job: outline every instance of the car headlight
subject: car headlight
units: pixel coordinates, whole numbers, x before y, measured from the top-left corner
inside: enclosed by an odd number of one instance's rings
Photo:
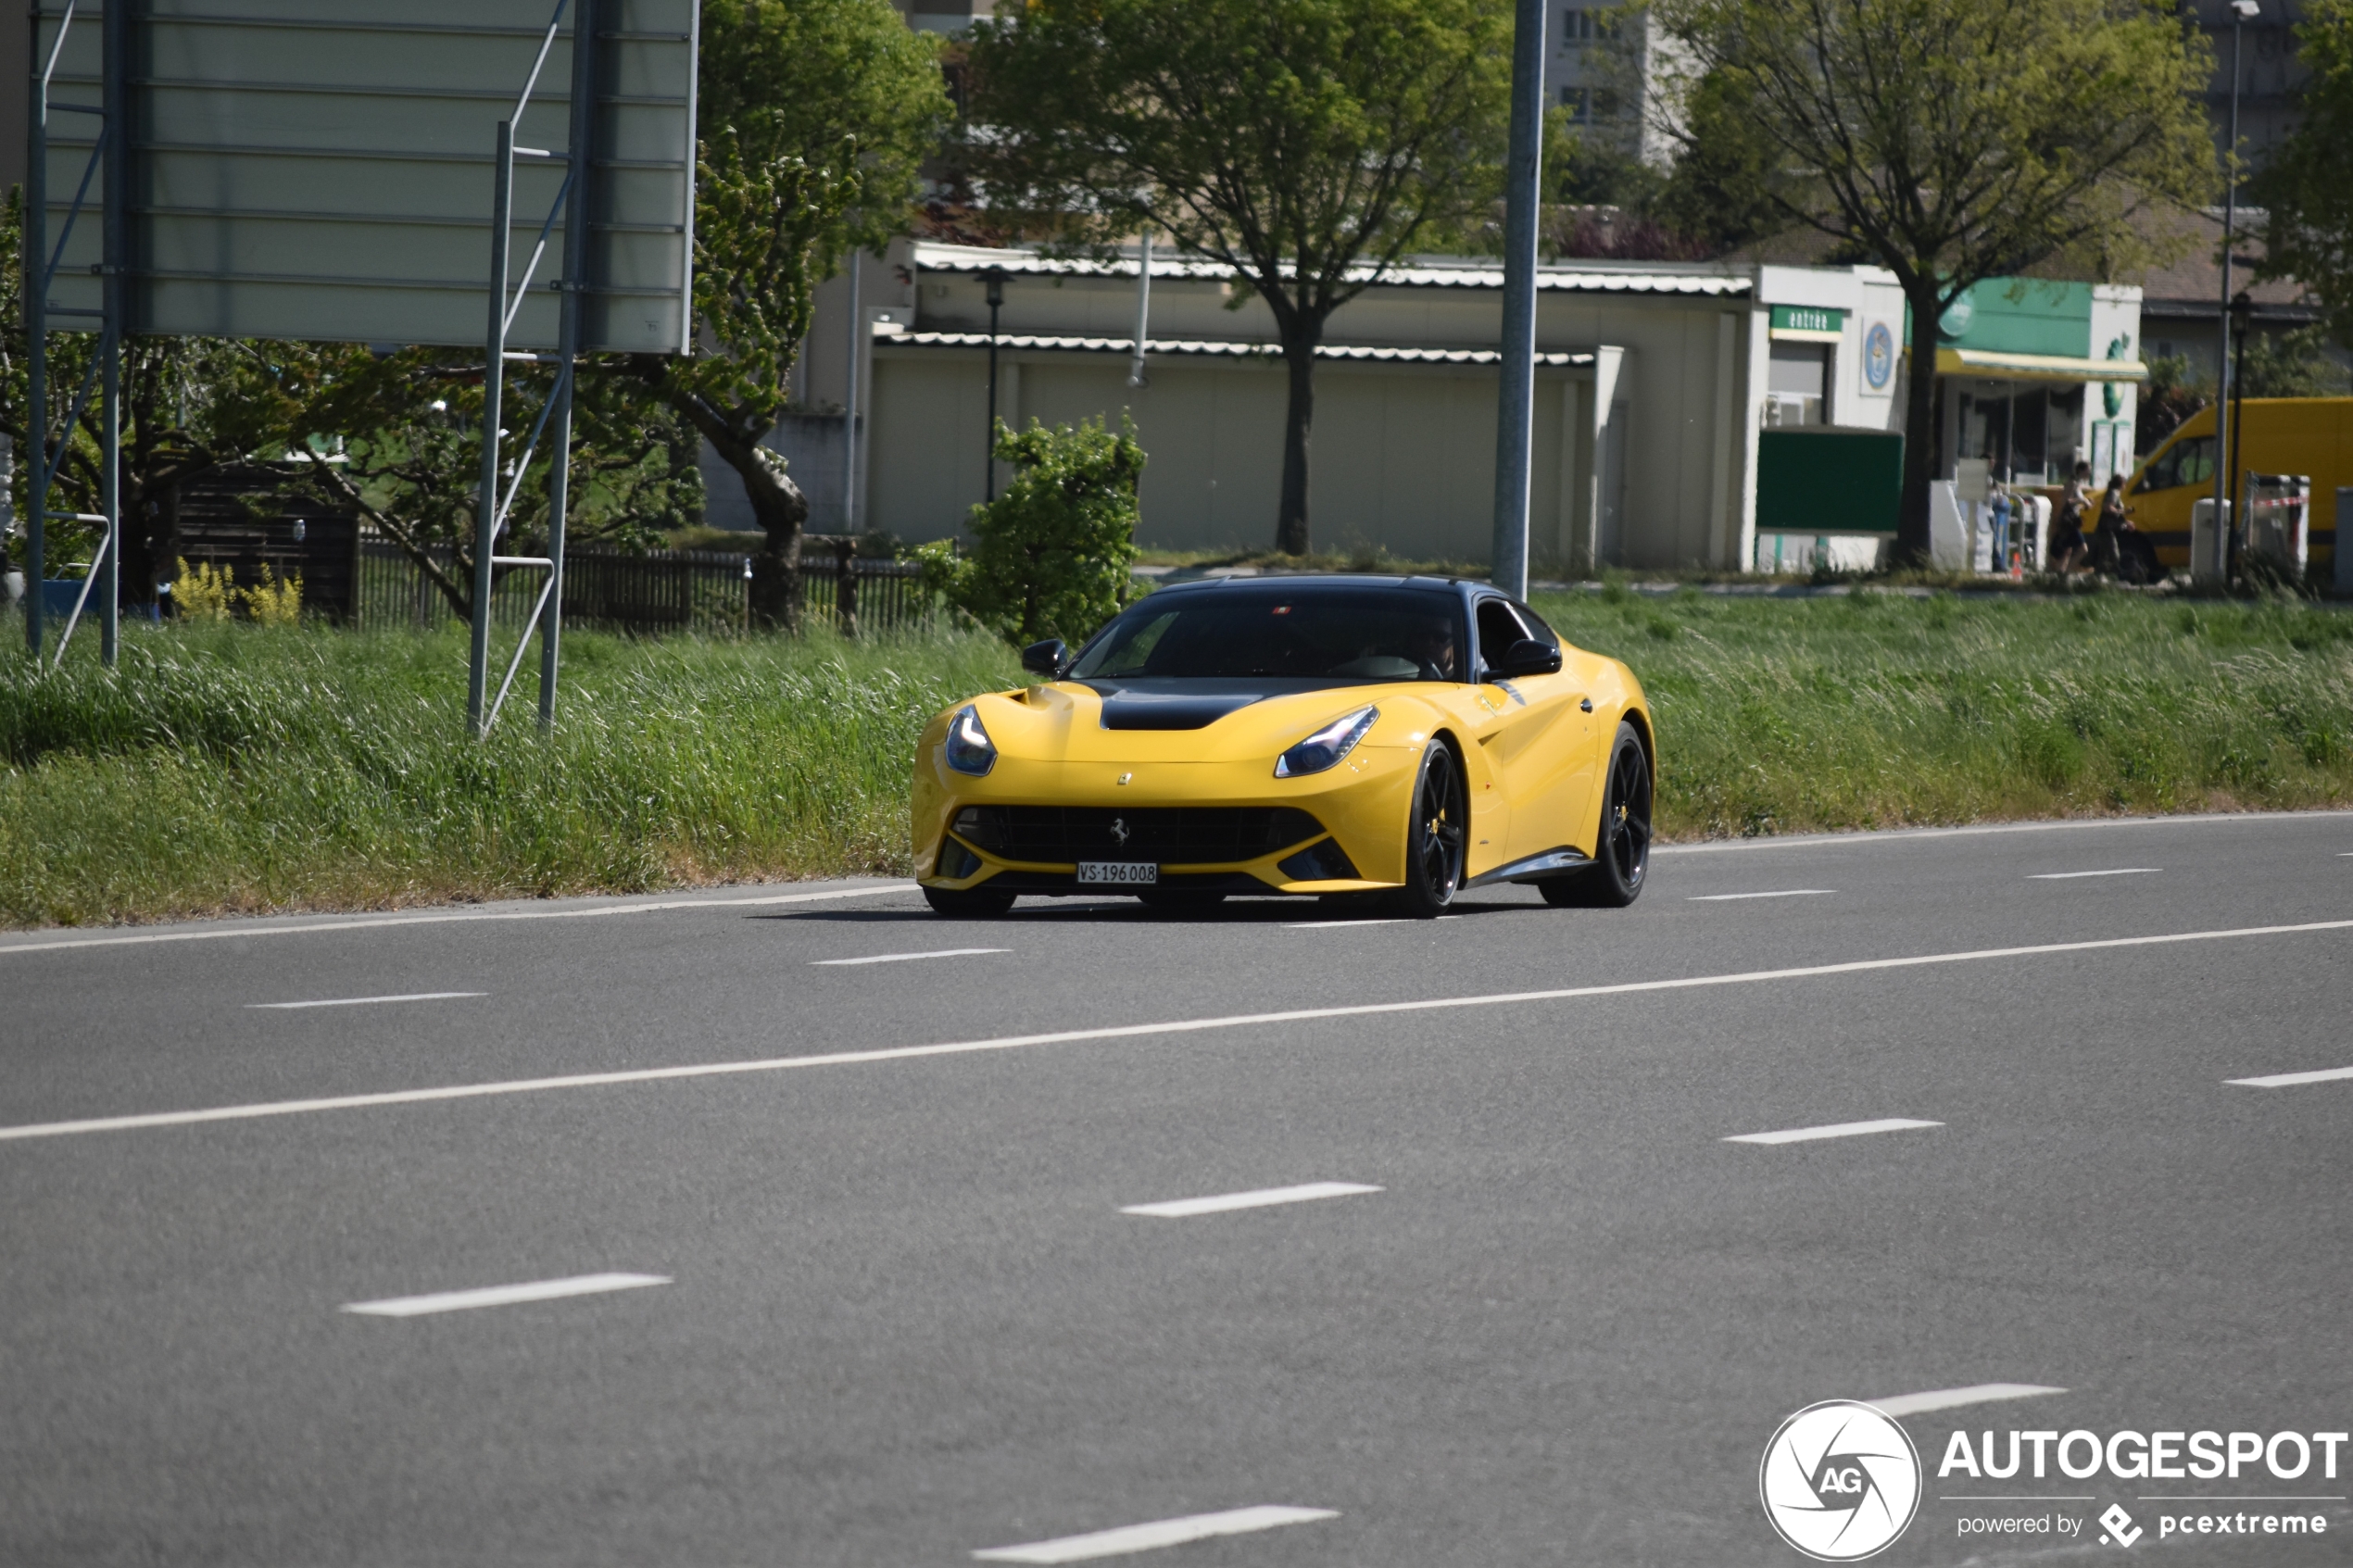
[[[1340,718],[1281,754],[1274,770],[1276,777],[1290,777],[1324,771],[1344,759],[1368,732],[1378,717],[1377,708],[1369,707]]]
[[[957,712],[950,722],[944,746],[945,760],[951,769],[969,775],[981,776],[989,772],[997,758],[997,750],[981,722],[975,706],[967,705]]]

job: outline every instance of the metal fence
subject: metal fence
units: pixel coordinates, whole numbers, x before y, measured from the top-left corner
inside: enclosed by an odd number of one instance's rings
[[[733,552],[668,550],[634,554],[577,547],[567,552],[562,613],[568,627],[639,634],[740,633],[748,630],[751,557]],[[447,598],[404,550],[378,535],[360,540],[354,607],[358,624],[367,627],[446,625],[459,620]],[[920,567],[913,561],[853,559],[849,563],[858,628],[866,632],[912,626],[924,621],[929,608],[919,590]],[[801,561],[804,616],[810,625],[837,625],[841,568],[836,557],[812,550]],[[521,570],[504,572],[493,591],[492,620],[499,627],[516,631],[527,621],[542,581],[537,571]],[[430,552],[438,570],[455,573],[453,553],[445,546]]]

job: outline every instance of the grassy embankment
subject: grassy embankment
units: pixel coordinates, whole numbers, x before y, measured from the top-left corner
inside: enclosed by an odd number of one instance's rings
[[[228,910],[340,907],[904,869],[904,805],[911,742],[924,720],[959,696],[1019,679],[1009,650],[953,634],[850,646],[827,639],[698,643],[568,636],[565,720],[551,741],[533,730],[527,687],[486,747],[461,739],[462,635],[358,634],[218,625],[128,630],[121,671],[109,677],[79,645],[63,673],[34,677],[20,658],[0,655],[0,923],[83,922]],[[1857,596],[1791,601],[1613,594],[1541,597],[1538,606],[1572,640],[1627,659],[1651,690],[1665,746],[1661,827],[1680,837],[2083,813],[2305,806],[2353,800],[2353,616],[2290,605],[2158,602],[2108,593],[2060,603]]]

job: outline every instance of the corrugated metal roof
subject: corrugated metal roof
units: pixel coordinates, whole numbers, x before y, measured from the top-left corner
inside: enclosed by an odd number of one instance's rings
[[[1704,268],[1680,268],[1665,265],[1641,270],[1604,270],[1554,263],[1538,268],[1539,292],[1642,294],[1713,297],[1745,297],[1753,291],[1751,276]],[[998,269],[1013,275],[1072,277],[1136,277],[1139,265],[1131,255],[1107,261],[1045,257],[1032,251],[954,245],[920,242],[913,246],[913,262],[918,270],[976,274]],[[1443,261],[1394,266],[1379,276],[1378,286],[1501,289],[1504,280],[1501,264]],[[1228,269],[1200,260],[1155,255],[1151,265],[1152,277],[1225,281],[1233,275]],[[1374,269],[1360,265],[1348,273],[1352,282],[1370,279]]]
[[[1499,352],[1490,349],[1455,349],[1319,344],[1316,358],[1328,360],[1493,365],[1500,361]],[[1278,345],[1234,340],[1145,339],[1146,356],[1193,356],[1276,359],[1281,358]],[[1132,354],[1133,339],[1088,336],[1004,333],[994,339],[1000,349],[1014,349]],[[948,348],[987,348],[992,340],[986,332],[876,331],[877,345]],[[1593,353],[1538,352],[1534,358],[1537,365],[1553,368],[1586,367],[1593,364]]]

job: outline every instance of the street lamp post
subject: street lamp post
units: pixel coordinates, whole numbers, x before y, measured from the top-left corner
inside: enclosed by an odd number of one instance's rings
[[[2232,359],[2228,484],[2234,509],[2243,506],[2240,458],[2243,432],[2244,358],[2253,307],[2250,295],[2243,289],[2232,298],[2227,318],[2234,334],[2234,345],[2226,341]],[[2244,528],[2251,528],[2252,518],[2235,519],[2231,536],[2235,546]],[[2221,452],[2218,442],[2217,459],[2221,459]]]
[[[2235,436],[2235,419],[2231,418],[2233,280],[2239,128],[2240,69],[2244,23],[2260,15],[2259,0],[2229,0],[2233,41],[2228,142],[2225,150],[2225,207],[2221,270],[2216,408],[2215,479],[2215,525],[2234,544],[2226,550],[2226,559],[2233,559],[2240,521],[2228,511],[2234,480],[2222,461],[2227,433]]]
[[[1004,285],[1008,275],[1001,269],[992,268],[985,273],[986,297],[990,313],[988,374],[988,441],[985,452],[985,502],[994,502],[994,447],[997,424],[999,318],[1004,296]]]

